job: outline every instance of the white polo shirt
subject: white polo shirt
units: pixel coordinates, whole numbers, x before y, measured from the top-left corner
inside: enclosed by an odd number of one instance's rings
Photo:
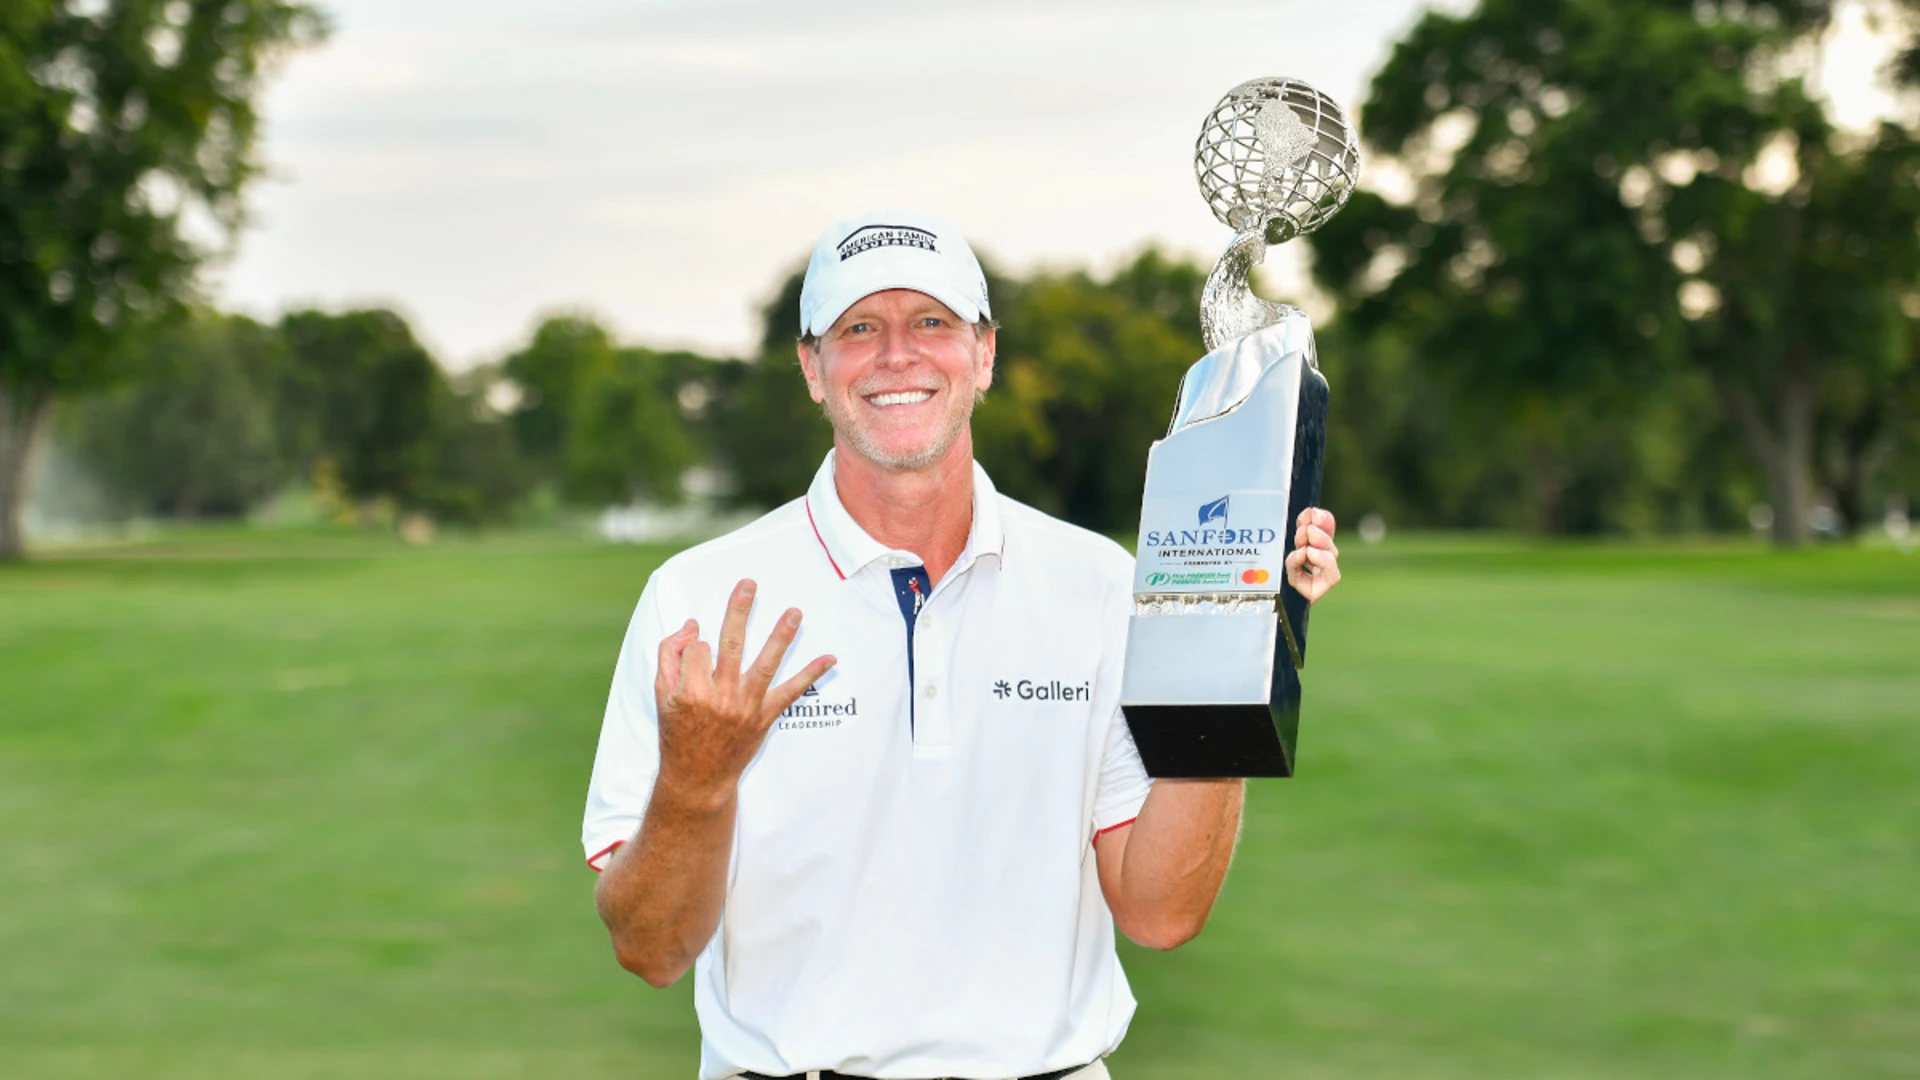
[[[636,833],[659,765],[654,683],[658,643],[691,616],[711,643],[735,583],[752,576],[759,592],[747,634],[750,659],[788,606],[805,615],[779,680],[826,652],[839,663],[778,722],[743,775],[723,918],[693,969],[705,1080],[753,1071],[778,1077],[823,1068],[869,1077],[1010,1077],[1086,1064],[1115,1049],[1136,1006],[1115,952],[1113,924],[1097,878],[1093,838],[1135,818],[1150,786],[1118,707],[1133,559],[1117,544],[999,495],[976,463],[973,524],[965,552],[918,606],[909,647],[907,615],[925,578],[917,555],[885,547],[856,525],[837,496],[831,452],[806,495],[738,531],[671,557],[646,584],[619,657],[587,800],[583,838],[590,866]]]

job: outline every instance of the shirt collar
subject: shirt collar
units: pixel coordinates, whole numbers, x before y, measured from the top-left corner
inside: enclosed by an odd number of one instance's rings
[[[839,498],[835,481],[835,450],[829,450],[814,478],[804,501],[811,527],[838,576],[845,580],[875,563],[897,555],[911,560],[910,564],[918,565],[919,556],[888,548],[865,531],[851,516]],[[983,467],[977,461],[973,462],[973,514],[967,545],[949,574],[967,569],[978,557],[990,557],[998,561],[1004,559],[1005,540],[997,492]]]

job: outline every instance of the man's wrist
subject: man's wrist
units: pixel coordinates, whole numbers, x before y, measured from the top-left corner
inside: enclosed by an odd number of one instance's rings
[[[737,780],[720,783],[692,781],[664,764],[655,781],[649,807],[668,812],[676,812],[690,816],[709,816],[724,812],[737,797]]]

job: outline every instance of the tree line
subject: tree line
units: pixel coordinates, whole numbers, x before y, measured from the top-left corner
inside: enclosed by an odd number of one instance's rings
[[[719,357],[619,343],[603,323],[580,312],[545,317],[504,360],[450,376],[392,311],[292,312],[273,325],[205,311],[149,341],[139,365],[147,376],[72,405],[60,423],[61,436],[133,509],[184,517],[241,513],[287,486],[323,480],[351,501],[473,526],[507,522],[536,492],[580,508],[685,499],[693,470],[704,470],[703,495],[745,508],[771,506],[802,494],[832,438],[827,423],[804,389],[794,351],[800,272],[784,276],[761,312],[761,343],[750,357]],[[1344,315],[1317,328],[1323,369],[1333,389],[1326,504],[1349,521],[1374,512],[1398,526],[1502,529],[1565,534],[1746,530],[1749,507],[1768,498],[1764,474],[1703,380],[1679,370],[1623,400],[1598,399],[1588,390],[1539,395],[1530,413],[1427,360],[1404,328]],[[1122,534],[1136,526],[1148,445],[1165,431],[1179,378],[1201,353],[1197,302],[1206,267],[1148,249],[1106,277],[1075,270],[988,276],[1001,329],[995,383],[975,412],[976,454],[1005,493],[1092,528]],[[1897,440],[1878,462],[1870,493],[1906,490],[1920,475],[1920,446]]]
[[[1841,130],[1815,86],[1837,6],[1828,0],[1700,1],[1485,0],[1464,16],[1429,13],[1407,33],[1373,81],[1360,120],[1370,146],[1411,181],[1396,200],[1365,191],[1315,239],[1318,275],[1357,332],[1404,342],[1452,423],[1469,424],[1505,444],[1546,532],[1609,525],[1621,511],[1591,516],[1628,479],[1638,500],[1666,503],[1738,448],[1781,544],[1804,543],[1821,520],[1846,529],[1873,517],[1879,495],[1915,491],[1915,429],[1920,426],[1920,144],[1912,121],[1920,84],[1920,3],[1878,5],[1882,32],[1907,41],[1880,77],[1900,97],[1904,113],[1865,132]]]
[[[1333,399],[1326,500],[1343,517],[1373,512],[1400,526],[1519,529],[1549,534],[1745,529],[1761,503],[1782,545],[1866,525],[1887,496],[1920,494],[1920,139],[1912,119],[1920,84],[1920,0],[1880,6],[1906,45],[1883,74],[1908,111],[1866,133],[1839,128],[1811,80],[1835,12],[1825,0],[1484,0],[1466,14],[1428,13],[1401,39],[1356,111],[1377,184],[1309,239],[1315,280],[1339,311],[1318,330]],[[712,357],[623,343],[587,314],[549,317],[501,363],[449,375],[392,311],[292,312],[269,325],[195,305],[195,271],[217,251],[186,238],[187,215],[238,226],[241,189],[255,172],[252,99],[275,58],[325,35],[316,10],[287,0],[24,0],[0,10],[0,559],[15,554],[25,466],[60,409],[63,438],[136,510],[184,516],[239,513],[289,484],[319,483],[359,507],[386,504],[456,523],[502,522],[536,492],[581,506],[682,497],[689,474],[721,478],[720,498],[766,507],[801,492],[831,437],[801,385],[792,351],[799,273],[774,288],[752,356]],[[997,382],[976,414],[977,454],[1007,493],[1093,528],[1122,533],[1134,527],[1147,447],[1164,429],[1179,376],[1200,353],[1197,305],[1204,267],[1147,250],[1113,273],[989,274],[1001,330]]]

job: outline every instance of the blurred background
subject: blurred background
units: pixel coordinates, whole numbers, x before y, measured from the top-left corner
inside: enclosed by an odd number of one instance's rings
[[[611,964],[575,839],[602,701],[630,606],[660,559],[801,493],[831,438],[794,364],[800,268],[824,226],[878,204],[921,206],[957,222],[984,257],[1001,332],[998,379],[974,418],[977,453],[1004,493],[1132,543],[1146,455],[1200,346],[1199,287],[1227,236],[1193,188],[1192,138],[1222,92],[1256,75],[1301,76],[1349,105],[1366,146],[1363,188],[1328,227],[1269,256],[1264,289],[1311,312],[1333,398],[1325,499],[1341,520],[1346,582],[1317,620],[1299,779],[1254,785],[1242,854],[1207,934],[1174,954],[1125,953],[1143,1007],[1113,1067],[1117,1077],[1887,1077],[1920,1075],[1920,541],[1909,512],[1920,492],[1920,4],[1909,0],[1551,0],[968,4],[437,0],[8,0],[0,15],[0,958],[0,1076],[693,1076],[698,1042],[686,986],[655,993]]]

